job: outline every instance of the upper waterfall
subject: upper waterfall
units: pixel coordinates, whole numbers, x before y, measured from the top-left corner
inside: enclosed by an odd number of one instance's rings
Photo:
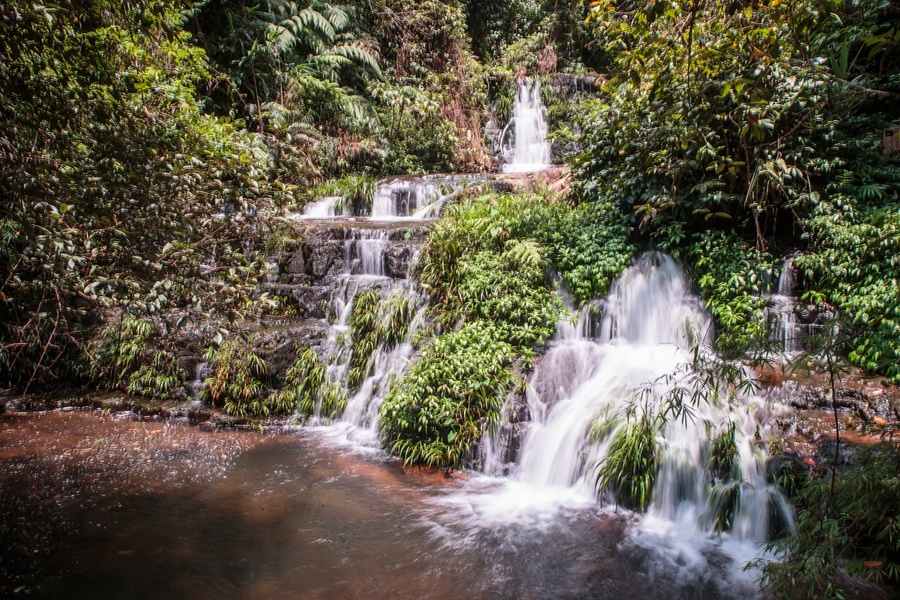
[[[542,103],[540,81],[526,78],[519,85],[514,106],[514,113],[511,123],[514,128],[514,139],[509,162],[502,167],[502,171],[508,173],[517,173],[541,170],[551,166],[551,157],[550,146],[547,141],[548,126],[544,117],[546,110]]]

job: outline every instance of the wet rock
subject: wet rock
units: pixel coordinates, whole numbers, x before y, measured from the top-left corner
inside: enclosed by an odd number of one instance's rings
[[[897,408],[885,394],[879,389],[842,387],[838,387],[835,392],[835,406],[840,412],[853,414],[870,423],[876,416],[885,419],[897,420]],[[822,409],[827,410],[832,409],[831,391],[823,386],[798,386],[795,392],[791,397],[790,404],[793,408],[804,410]]]
[[[342,263],[343,248],[331,243],[324,243],[320,246],[314,247],[309,249],[310,255],[310,268],[309,275],[316,279],[321,279],[328,275],[334,267],[335,263],[340,260]]]
[[[412,258],[414,255],[414,249],[408,245],[394,245],[387,249],[385,253],[385,265],[386,275],[391,278],[400,279],[405,277],[408,272]]]
[[[223,430],[251,430],[251,420],[244,418],[239,418],[219,413],[215,413],[208,421],[200,425],[201,429],[206,431]]]
[[[306,262],[303,250],[301,249],[293,253],[283,268],[283,272],[289,274],[306,274]]]
[[[266,322],[260,322],[254,330],[254,338],[255,351],[265,359],[276,386],[282,384],[284,375],[291,364],[295,361],[298,347],[305,347],[318,348],[328,335],[328,323],[321,319],[271,319]]]
[[[588,75],[579,75],[573,74],[559,73],[555,76],[554,87],[558,93],[567,97],[572,97],[583,94],[588,95],[596,95],[599,91],[599,87],[605,79],[605,76],[600,74]]]

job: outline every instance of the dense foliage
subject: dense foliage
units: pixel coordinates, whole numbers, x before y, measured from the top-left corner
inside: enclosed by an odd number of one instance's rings
[[[433,320],[448,333],[439,334],[411,370],[394,385],[382,409],[383,423],[390,450],[408,462],[426,462],[432,466],[457,467],[472,458],[473,449],[487,427],[492,425],[514,378],[509,368],[518,356],[525,367],[530,363],[534,347],[548,340],[566,311],[551,274],[558,274],[564,284],[571,284],[577,301],[587,301],[596,293],[605,293],[611,281],[623,271],[634,249],[625,239],[626,228],[613,210],[603,215],[590,205],[577,208],[550,194],[490,194],[462,200],[450,208],[429,236],[415,270],[416,279],[427,294]],[[470,383],[446,397],[440,393],[442,380]],[[458,404],[475,402],[476,408],[462,412]],[[428,412],[421,408],[433,394]],[[453,355],[439,360],[441,351]],[[457,352],[470,355],[455,358]]]
[[[64,376],[76,381],[85,374],[74,371],[95,309],[116,306],[147,313],[178,305],[210,310],[213,301],[221,313],[237,308],[256,282],[259,264],[241,246],[234,214],[274,202],[281,193],[266,182],[267,160],[255,151],[253,135],[239,132],[229,121],[206,116],[194,87],[209,78],[200,52],[181,28],[184,7],[178,3],[154,2],[135,5],[88,0],[57,8],[14,2],[0,7],[0,63],[0,273],[0,385],[28,387]],[[215,278],[206,277],[213,248],[216,253]]]
[[[773,257],[769,253],[757,250],[743,241],[739,236],[729,235],[721,231],[711,230],[695,234],[695,242],[687,248],[688,257],[692,260],[700,293],[706,300],[706,306],[718,326],[717,344],[720,350],[729,355],[738,356],[748,351],[758,350],[764,347],[770,332],[770,326],[765,317],[766,294],[770,293],[775,266]]]
[[[91,342],[86,352],[90,360],[89,372],[93,380],[99,385],[112,389],[120,389],[136,395],[166,399],[171,397],[183,384],[177,365],[177,358],[173,347],[165,348],[152,322],[133,318],[123,314],[118,323],[106,325]]]
[[[466,325],[459,331],[441,335],[431,342],[409,372],[393,385],[379,410],[387,447],[407,464],[420,464],[448,468],[459,468],[472,459],[476,443],[486,429],[498,427],[501,407],[516,378],[509,369],[515,356],[512,346],[498,339],[498,332],[488,323],[477,321]]]
[[[329,381],[327,364],[321,361],[315,351],[307,347],[297,349],[296,359],[287,370],[285,375],[286,385],[280,389],[270,392],[260,406],[251,406],[253,413],[263,415],[276,414],[333,419],[343,413],[348,400],[346,392],[339,383]]]
[[[221,403],[228,413],[240,416],[251,414],[261,414],[265,412],[262,408],[262,401],[268,389],[269,372],[266,362],[254,349],[249,340],[229,339],[218,345],[209,346],[203,357],[209,364],[210,374],[203,382],[204,388],[200,394],[202,399],[209,401],[213,407]]]
[[[802,475],[788,473],[785,484],[800,490],[795,499],[797,506],[796,535],[777,539],[769,545],[782,559],[777,561],[760,561],[763,571],[763,582],[771,593],[782,598],[842,598],[854,596],[854,584],[845,574],[882,583],[900,582],[900,459],[895,443],[887,442],[872,447],[857,450],[852,468],[841,470],[833,481],[829,473],[811,472]]]
[[[766,336],[760,294],[766,292],[763,275],[777,262],[773,257],[799,247],[805,252],[796,262],[804,272],[810,301],[827,302],[847,313],[860,336],[852,358],[858,365],[896,377],[895,358],[900,341],[894,322],[899,299],[888,254],[894,242],[891,225],[900,191],[898,154],[886,155],[880,143],[883,128],[900,123],[896,100],[900,91],[897,4],[886,2],[835,2],[703,3],[647,0],[628,2],[593,1],[590,17],[597,39],[606,44],[613,70],[601,96],[587,107],[576,188],[584,199],[619,206],[636,233],[663,250],[690,259],[702,292],[716,318],[721,348],[739,354]]]

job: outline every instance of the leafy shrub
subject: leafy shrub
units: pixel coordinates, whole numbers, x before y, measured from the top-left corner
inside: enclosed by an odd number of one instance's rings
[[[547,248],[547,260],[557,270],[577,303],[583,304],[607,294],[611,284],[628,267],[636,246],[628,239],[629,230],[625,223],[625,218],[613,203],[587,202],[569,210],[559,210],[550,214],[545,226],[542,238]]]
[[[395,293],[383,299],[377,290],[370,289],[358,293],[355,297],[348,321],[350,350],[349,369],[347,377],[348,390],[356,391],[371,371],[371,358],[379,347],[389,349],[405,341],[413,315],[414,303],[412,298],[402,293]]]
[[[339,383],[328,381],[327,365],[320,361],[315,351],[307,347],[298,349],[296,361],[287,369],[285,387],[268,395],[258,408],[253,411],[257,414],[300,414],[306,417],[318,416],[328,419],[335,419],[343,413],[348,399],[346,393]]]
[[[768,592],[778,598],[844,598],[853,596],[855,584],[848,576],[894,585],[900,584],[900,451],[895,443],[887,442],[868,448],[858,449],[851,459],[852,467],[840,469],[833,483],[829,473],[810,471],[801,476],[800,493],[793,499],[798,509],[794,535],[778,539],[769,544],[769,548],[779,560],[764,558],[755,563],[763,569],[762,583]],[[787,487],[796,487],[797,481],[785,482]]]
[[[209,401],[212,406],[222,403],[229,414],[240,416],[261,412],[261,401],[267,389],[268,368],[265,361],[247,345],[235,340],[226,340],[218,346],[210,346],[203,356],[210,365],[210,375],[203,383],[205,388],[201,392],[201,399]]]
[[[702,296],[717,325],[717,342],[720,350],[731,356],[737,356],[750,349],[762,346],[769,335],[765,316],[765,300],[764,294],[768,292],[775,266],[773,257],[767,253],[759,251],[742,242],[739,237],[719,231],[707,231],[695,235],[693,244],[688,247],[688,255],[693,261],[696,279]]]
[[[380,343],[379,295],[376,290],[367,290],[356,294],[348,321],[351,346],[351,354],[347,379],[348,388],[352,391],[356,391],[368,373],[370,360]]]
[[[517,346],[525,346],[546,340],[555,330],[555,326],[561,315],[561,303],[545,286],[541,257],[534,242],[522,242],[514,241],[501,256],[484,250],[466,257],[460,263],[460,285],[458,289],[464,314],[470,319],[481,319],[494,323],[501,338]]]
[[[402,459],[407,464],[421,463],[441,468],[459,468],[471,457],[484,429],[498,426],[502,404],[516,378],[509,369],[514,357],[513,347],[499,339],[497,330],[485,322],[474,322],[464,326],[460,331],[441,335],[431,342],[409,372],[392,386],[380,408],[380,415],[386,444],[392,454]]]
[[[615,432],[606,457],[599,463],[596,483],[599,490],[612,492],[617,506],[620,504],[634,510],[645,511],[651,504],[658,467],[658,450],[656,436],[656,426],[653,422],[654,416],[644,413],[638,418],[628,420]]]
[[[152,345],[159,341],[154,324],[125,314],[120,322],[103,327],[89,345],[88,352],[93,355],[89,369],[91,376],[103,386],[109,389],[121,389],[131,394],[163,399],[169,398],[184,383],[178,374],[177,357],[174,352],[163,349],[154,350]]]
[[[127,390],[129,394],[166,399],[170,398],[176,389],[184,383],[177,374],[177,358],[174,353],[164,350],[158,350],[152,356],[151,364],[143,364],[135,371],[129,375]]]
[[[562,313],[561,301],[549,288],[545,271],[550,265],[544,255],[544,247],[539,240],[548,233],[544,229],[551,215],[565,209],[537,196],[497,194],[482,196],[451,208],[447,217],[438,224],[426,244],[414,275],[426,290],[439,320],[450,326],[462,317],[469,319],[487,319],[493,322],[506,341],[522,347],[547,339],[554,329]]]
[[[794,263],[805,277],[808,290],[804,298],[814,303],[828,302],[847,316],[848,357],[852,363],[868,371],[883,374],[900,383],[900,293],[897,282],[900,277],[900,223],[895,210],[886,208],[857,213],[829,210],[810,220],[810,228],[815,245],[814,249],[798,257]]]

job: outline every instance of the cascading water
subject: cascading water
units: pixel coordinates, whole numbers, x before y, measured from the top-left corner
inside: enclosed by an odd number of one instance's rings
[[[322,239],[319,244],[313,243],[303,260],[306,270],[328,275],[318,277],[327,296],[327,314],[332,321],[318,350],[319,358],[327,362],[328,381],[344,389],[349,397],[344,413],[328,429],[357,447],[378,447],[378,410],[392,376],[402,373],[408,366],[413,350],[410,340],[423,320],[420,298],[409,284],[406,269],[414,254],[407,239],[419,224],[436,216],[444,202],[466,188],[475,177],[462,175],[435,175],[421,177],[395,177],[378,181],[367,216],[351,214],[339,197],[325,197],[309,204],[302,214],[291,218],[310,221],[305,230]],[[399,302],[413,308],[405,339],[378,345],[362,366],[357,361],[354,366],[364,370],[363,378],[354,387],[349,384],[354,342],[350,325],[356,303],[361,294],[373,290],[384,303]],[[330,267],[320,266],[325,255],[335,255]],[[323,425],[323,420],[314,415],[309,424]],[[334,249],[324,250],[329,245]]]
[[[318,199],[310,203],[304,207],[304,211],[300,218],[318,219],[334,217],[339,215],[338,207],[341,199],[339,196],[327,196]]]
[[[801,323],[796,310],[797,299],[794,295],[794,274],[793,259],[789,257],[785,260],[778,283],[777,293],[769,297],[766,309],[767,320],[771,323],[770,328],[771,332],[770,339],[782,353],[788,357],[795,356],[803,351],[803,338],[812,334],[812,327]]]
[[[595,494],[597,467],[609,458],[608,451],[627,420],[645,418],[657,424],[657,459],[659,463],[650,515],[710,534],[722,507],[716,492],[726,488],[740,493],[740,501],[729,507],[732,536],[757,542],[767,539],[770,500],[783,509],[783,501],[765,478],[765,455],[756,442],[761,426],[755,415],[765,407],[761,397],[710,394],[711,389],[701,389],[702,379],[691,374],[698,357],[712,356],[707,344],[711,334],[711,323],[698,298],[692,295],[676,262],[660,254],[646,254],[616,282],[605,304],[600,338],[594,342],[575,335],[561,341],[545,357],[530,381],[529,408],[533,421],[524,440],[516,478],[537,487],[571,487],[589,497]],[[731,476],[723,481],[707,468],[715,437],[732,436]],[[682,402],[690,407],[686,413],[671,413]],[[696,393],[699,399],[691,405],[687,398]]]
[[[381,277],[385,276],[385,252],[389,243],[387,231],[374,229],[372,230],[362,230],[354,231],[354,242],[347,247],[348,264],[358,260],[358,268],[354,269],[351,265],[350,272],[357,272],[362,275]]]
[[[557,339],[540,361],[527,387],[527,409],[509,403],[502,414],[506,425],[490,433],[481,445],[481,468],[489,477],[473,477],[457,490],[435,498],[434,535],[450,548],[464,547],[471,538],[512,535],[513,531],[562,523],[567,516],[597,509],[597,471],[629,422],[646,416],[654,428],[656,459],[654,491],[646,513],[619,544],[619,551],[636,553],[654,565],[668,565],[688,580],[701,571],[723,573],[705,555],[730,556],[737,565],[758,555],[757,543],[768,538],[770,515],[781,513],[780,521],[791,522],[782,498],[766,480],[766,458],[759,439],[765,428],[757,416],[767,408],[762,397],[740,395],[724,383],[719,389],[732,391],[715,397],[692,368],[699,363],[720,364],[709,346],[712,335],[710,319],[672,258],[648,253],[622,275],[607,299],[589,304],[575,317],[560,324]],[[394,376],[403,374],[413,357],[412,337],[423,317],[419,300],[404,274],[389,266],[387,256],[404,229],[455,192],[426,179],[397,178],[380,182],[369,217],[341,216],[317,217],[310,227],[340,229],[343,248],[340,277],[331,294],[331,313],[336,318],[319,357],[329,358],[329,381],[342,383],[350,398],[341,417],[319,431],[356,451],[378,451],[378,410]],[[404,339],[375,348],[363,366],[364,374],[352,391],[347,382],[351,368],[350,317],[361,292],[376,289],[381,298],[404,298],[419,309]],[[715,586],[717,597],[731,597],[725,589],[741,576],[726,568],[728,584]],[[670,413],[676,404],[674,390],[681,390],[687,407],[682,413]],[[710,550],[709,538],[722,529],[725,541]],[[741,595],[755,586],[745,577],[736,587]],[[729,449],[713,468],[714,447]],[[314,212],[333,212],[328,198]],[[695,394],[711,396],[692,405],[687,399]]]
[[[551,161],[550,146],[547,141],[548,128],[544,117],[545,109],[542,102],[540,81],[526,78],[519,86],[514,106],[514,112],[511,124],[514,128],[514,141],[511,149],[504,149],[510,161],[502,167],[503,172],[510,173],[532,172],[549,168]],[[500,141],[502,147],[504,134]]]
[[[436,218],[443,204],[457,195],[470,183],[480,181],[482,177],[471,175],[427,175],[425,176],[407,176],[386,178],[378,181],[373,195],[371,209],[367,208],[366,219],[373,221],[413,221]],[[354,214],[349,203],[343,202],[341,196],[323,196],[306,205],[301,213],[293,215],[289,218],[300,220],[331,220],[343,217],[357,218],[363,215]]]
[[[615,545],[615,555],[634,556],[653,581],[670,581],[670,590],[656,592],[659,597],[745,598],[755,596],[754,573],[741,571],[743,564],[760,556],[759,543],[767,539],[773,526],[790,526],[792,518],[783,496],[766,479],[765,429],[766,403],[762,397],[743,394],[724,380],[706,379],[729,365],[718,360],[708,346],[713,334],[711,320],[673,259],[651,252],[625,271],[602,304],[590,304],[560,324],[558,336],[534,371],[526,391],[529,421],[516,426],[526,430],[513,463],[508,455],[516,453],[514,436],[491,435],[482,454],[486,472],[494,476],[510,473],[509,477],[475,479],[464,492],[440,501],[456,523],[449,530],[465,537],[478,530],[542,529],[596,506],[598,468],[612,458],[610,452],[626,425],[647,417],[652,428],[656,454],[655,486],[645,515],[631,519],[626,536]],[[751,377],[733,364],[731,376]],[[606,489],[602,496],[611,507],[612,493]],[[690,401],[695,392],[705,397]]]

